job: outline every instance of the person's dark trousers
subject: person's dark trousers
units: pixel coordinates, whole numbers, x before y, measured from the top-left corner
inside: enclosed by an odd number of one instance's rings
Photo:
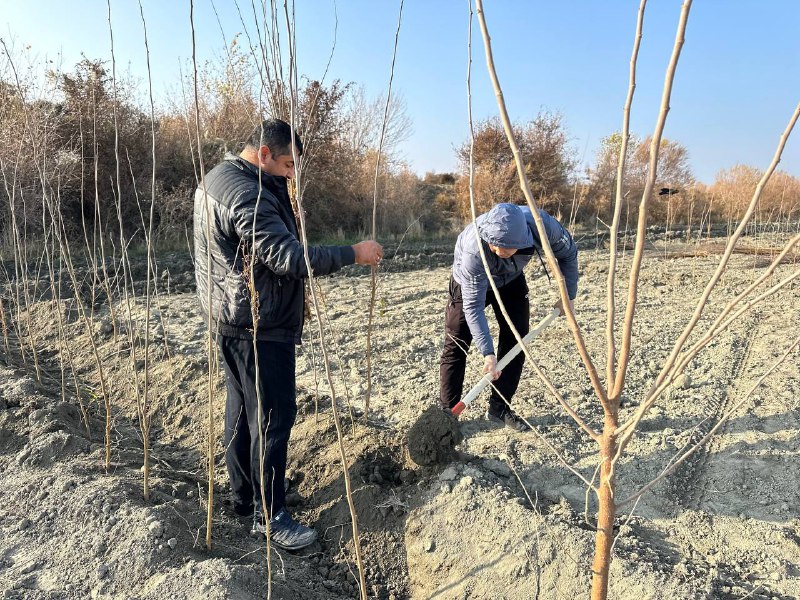
[[[220,336],[219,341],[226,377],[227,395],[224,432],[225,456],[236,512],[242,515],[252,514],[254,506],[261,509],[261,472],[260,468],[261,440],[263,444],[265,493],[267,514],[274,515],[285,506],[285,489],[284,482],[290,433],[297,414],[295,376],[295,348],[293,343],[257,341],[257,359],[252,341]],[[256,359],[259,367],[259,381],[261,412],[259,421],[258,398],[256,387]],[[259,428],[263,433],[259,440]]]
[[[450,276],[449,296],[445,314],[445,339],[440,361],[440,401],[443,407],[451,408],[462,399],[467,353],[473,339],[464,314],[460,285]],[[497,290],[512,322],[522,337],[529,331],[530,309],[527,284],[522,274]],[[524,355],[521,353],[503,369],[500,377],[495,381],[489,402],[490,411],[497,416],[501,415],[507,406],[503,398],[510,402],[518,386],[524,362]],[[493,291],[489,289],[486,300],[486,306],[492,306],[499,324],[499,342],[497,350],[498,360],[516,345],[516,340],[501,311]]]

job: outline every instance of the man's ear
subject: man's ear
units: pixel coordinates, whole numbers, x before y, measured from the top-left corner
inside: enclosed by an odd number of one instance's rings
[[[259,149],[258,155],[260,160],[265,162],[265,161],[271,157],[271,152],[267,145],[262,145]]]

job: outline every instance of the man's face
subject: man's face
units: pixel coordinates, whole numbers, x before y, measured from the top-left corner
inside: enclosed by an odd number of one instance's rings
[[[262,163],[260,169],[270,175],[284,177],[288,179],[293,179],[295,172],[295,164],[292,154],[280,155],[276,157],[272,154],[266,146],[262,146],[260,154]]]
[[[509,258],[514,255],[518,250],[514,248],[504,248],[492,245],[489,245],[490,250],[494,253],[499,257],[505,259]]]

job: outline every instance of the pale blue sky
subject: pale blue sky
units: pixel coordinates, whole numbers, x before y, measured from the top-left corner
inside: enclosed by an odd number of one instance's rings
[[[710,184],[718,170],[742,163],[764,168],[771,159],[779,137],[800,98],[800,0],[695,0],[679,65],[665,135],[687,146],[697,178]],[[620,128],[638,0],[484,1],[499,74],[510,114],[515,121],[533,118],[541,108],[560,112],[584,162],[591,162],[600,138]],[[416,172],[453,170],[456,165],[454,150],[468,134],[465,89],[467,17],[467,0],[406,0],[393,88],[404,97],[415,130],[400,151]],[[30,45],[36,54],[53,58],[62,53],[64,67],[71,67],[83,53],[92,58],[110,58],[106,2],[99,0],[49,1],[0,0],[0,35],[17,46]],[[362,84],[372,96],[386,92],[399,0],[338,0],[338,39],[329,77]],[[640,136],[652,133],[680,9],[679,0],[650,0],[646,14],[631,127]],[[188,1],[144,0],[156,87],[161,91],[178,83],[179,65],[191,56]],[[333,41],[334,3],[330,0],[297,0],[299,71],[315,79],[322,75]],[[144,51],[138,5],[134,0],[111,0],[117,62],[139,76],[144,73]],[[474,32],[473,109],[476,120],[497,114],[476,22]],[[199,57],[222,53],[222,35],[210,0],[195,0]],[[232,0],[214,1],[227,39],[243,29]],[[798,130],[788,144],[780,168],[800,177],[800,134]],[[249,28],[253,23],[250,2],[240,1]]]

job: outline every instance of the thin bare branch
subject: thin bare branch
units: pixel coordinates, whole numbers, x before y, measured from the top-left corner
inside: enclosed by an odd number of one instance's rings
[[[617,170],[614,214],[610,230],[609,263],[609,269],[607,279],[607,312],[606,327],[607,349],[607,393],[612,394],[616,365],[616,348],[614,331],[615,311],[616,302],[615,297],[615,290],[617,259],[617,242],[620,218],[625,196],[623,190],[626,158],[630,134],[630,111],[636,86],[636,67],[639,49],[642,37],[644,13],[647,0],[641,0],[638,14],[636,31],[629,72],[630,83],[623,111],[623,120],[620,149]]]
[[[780,139],[771,163],[756,186],[752,199],[739,225],[729,240],[715,272],[697,303],[694,313],[676,342],[670,355],[656,380],[655,385],[659,385],[667,375],[676,358],[701,316],[711,293],[727,268],[730,258],[737,243],[744,232],[753,215],[764,188],[780,162],[783,150],[790,135],[800,115],[800,103],[798,103]]]
[[[373,191],[373,202],[371,240],[377,240],[377,214],[378,186],[380,170],[381,158],[392,96],[392,88],[398,43],[402,19],[404,0],[400,0],[398,18],[396,27],[388,88],[376,157]],[[368,314],[366,345],[367,383],[364,406],[364,418],[368,419],[369,406],[372,390],[372,329],[377,287],[377,278],[378,266],[372,266],[371,271],[371,290]]]
[[[302,161],[293,142],[291,146],[296,172],[292,181],[296,196],[301,239],[314,310],[317,317],[318,331],[327,380],[331,393],[331,405],[336,430],[346,496],[351,517],[353,540],[356,562],[359,574],[359,587],[361,599],[367,600],[365,568],[362,555],[357,513],[353,499],[351,481],[340,416],[338,410],[335,386],[329,358],[329,354],[313,272],[309,254],[306,224],[301,191]],[[296,108],[295,95],[297,91],[296,68],[296,32],[294,20],[289,16],[288,0],[284,0],[284,7],[289,53],[289,91],[291,138],[294,141],[295,131]]]
[[[649,203],[655,184],[659,154],[662,136],[670,106],[671,93],[677,67],[683,45],[692,0],[684,0],[682,7],[671,58],[667,70],[662,95],[660,111],[651,140],[648,173],[639,208],[639,215],[634,255],[629,277],[628,296],[622,333],[622,345],[612,393],[610,395],[617,403],[623,388],[630,356],[634,316],[638,294],[638,285],[644,251]]]
[[[763,190],[779,162],[787,140],[800,115],[800,104],[799,102],[780,139],[774,156],[769,168],[765,172],[757,185],[750,204],[734,234],[730,237],[716,270],[706,286],[699,300],[692,316],[681,335],[676,342],[670,355],[665,362],[648,395],[651,399],[657,390],[663,387],[664,382],[672,373],[675,362],[687,339],[694,329],[702,314],[712,291],[728,267],[729,261],[737,241],[741,236],[751,218]],[[635,431],[636,426],[652,403],[646,399],[639,406],[621,440],[619,453],[630,440]],[[790,241],[791,247],[796,243],[794,239]],[[773,261],[773,265],[777,266],[777,262]]]
[[[598,398],[608,413],[610,408],[606,394],[590,356],[573,311],[570,305],[565,279],[561,272],[547,237],[542,218],[531,190],[506,107],[494,64],[490,38],[485,19],[482,0],[476,0],[477,13],[483,38],[488,70],[493,84],[504,129],[513,154],[521,187],[536,224],[542,247],[546,254],[551,271],[557,284],[567,320],[577,347]],[[519,341],[518,332],[514,331],[515,335]]]
[[[721,417],[710,431],[680,457],[675,460],[654,479],[645,485],[632,495],[619,502],[618,506],[624,505],[636,500],[666,477],[672,473],[684,462],[707,443],[733,414],[749,401],[754,391],[762,384],[764,380],[778,368],[800,344],[799,336],[789,347],[780,359],[771,366],[756,382],[747,392],[742,399],[738,402]]]
[[[212,357],[214,353],[214,322],[211,309],[212,305],[211,252],[211,243],[206,245],[206,262],[208,266],[206,276],[208,313],[207,318],[207,355],[208,359],[207,380],[207,457],[208,495],[206,529],[206,548],[210,551],[212,546],[214,466],[215,462],[214,457],[215,441],[213,403],[213,378],[214,374]],[[200,174],[199,186],[203,195],[203,204],[206,214],[206,239],[211,241],[211,209],[205,184],[205,171],[202,150],[198,79],[196,49],[196,36],[194,22],[194,0],[190,0],[190,22],[192,41],[192,55],[195,119],[195,126],[194,130]]]

